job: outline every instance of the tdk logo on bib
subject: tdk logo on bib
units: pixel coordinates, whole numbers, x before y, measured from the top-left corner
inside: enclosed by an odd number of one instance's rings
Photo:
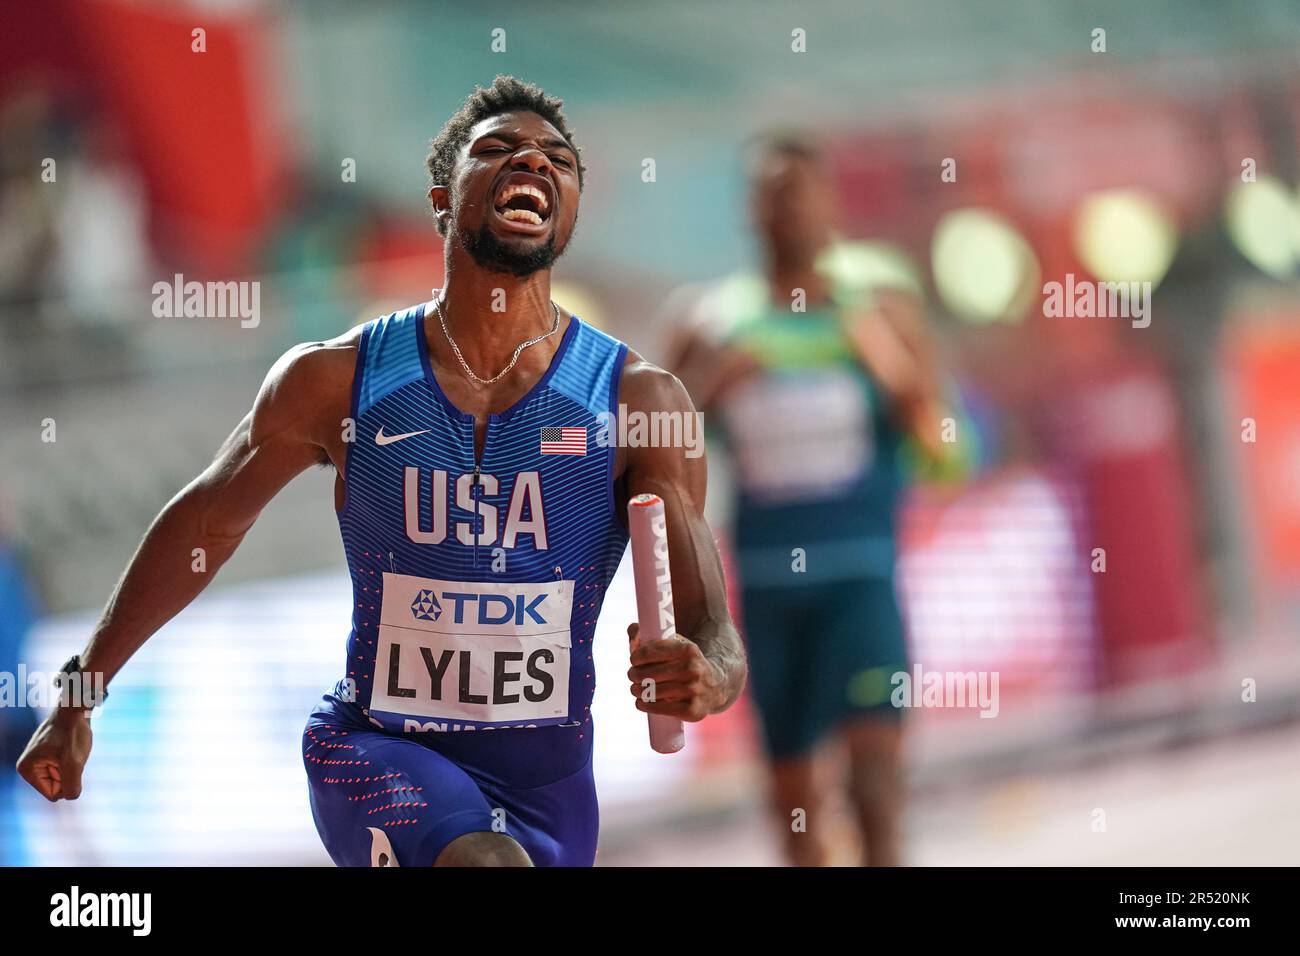
[[[442,592],[441,597],[446,601],[453,602],[454,610],[451,623],[460,624],[470,622],[484,625],[525,624],[525,617],[538,624],[544,625],[548,623],[537,609],[546,599],[547,595],[542,594],[531,597],[523,594],[510,595],[457,592]],[[419,619],[437,621],[443,609],[433,592],[423,589],[412,606],[413,615]]]
[[[412,614],[419,619],[433,621],[437,621],[443,611],[433,591],[426,589],[421,589],[417,595],[411,606]]]
[[[371,713],[406,718],[432,718],[480,727],[557,723],[567,720],[573,581],[526,583],[450,582],[385,572],[372,685]]]

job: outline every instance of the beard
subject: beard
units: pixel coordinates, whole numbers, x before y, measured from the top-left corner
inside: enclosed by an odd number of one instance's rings
[[[503,273],[518,277],[526,277],[540,270],[550,268],[563,254],[568,244],[557,248],[554,231],[544,244],[525,251],[513,249],[490,230],[486,222],[475,233],[458,233],[458,239],[462,247],[480,267],[490,272]]]

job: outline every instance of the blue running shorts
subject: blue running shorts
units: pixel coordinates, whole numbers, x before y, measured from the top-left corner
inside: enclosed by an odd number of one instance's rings
[[[506,789],[433,749],[416,735],[398,735],[377,730],[355,705],[327,693],[310,717],[303,736],[303,755],[310,787],[310,801],[317,830],[334,863],[340,866],[430,866],[450,842],[470,832],[503,832],[519,843],[536,866],[591,866],[595,858],[598,828],[597,801],[591,759],[579,770],[549,784],[525,789]]]

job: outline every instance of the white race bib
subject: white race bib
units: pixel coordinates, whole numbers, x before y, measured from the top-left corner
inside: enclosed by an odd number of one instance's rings
[[[874,451],[871,419],[864,389],[856,376],[843,369],[819,369],[813,374],[777,373],[763,375],[737,386],[726,402],[723,411],[737,465],[737,479],[749,494],[774,502],[815,498],[831,493],[859,477],[871,465]]]
[[[519,583],[454,582],[385,572],[370,710],[400,716],[412,716],[479,725],[504,725],[552,723],[566,721],[568,712],[573,582]]]

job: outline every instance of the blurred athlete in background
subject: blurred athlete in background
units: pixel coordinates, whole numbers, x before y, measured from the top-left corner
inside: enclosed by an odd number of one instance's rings
[[[829,863],[822,756],[835,744],[846,744],[850,774],[847,788],[868,865],[899,864],[899,821],[901,805],[900,712],[890,704],[891,676],[909,665],[894,585],[895,507],[904,482],[903,458],[909,454],[939,465],[953,460],[953,446],[945,443],[946,408],[934,349],[925,331],[922,303],[906,282],[852,274],[833,233],[837,201],[820,151],[801,135],[761,139],[748,156],[753,221],[762,244],[764,277],[740,275],[677,293],[668,310],[679,318],[670,341],[668,367],[677,374],[730,452],[737,492],[731,537],[739,574],[742,624],[750,656],[751,684],[771,768],[773,801],[789,861],[799,866]]]

